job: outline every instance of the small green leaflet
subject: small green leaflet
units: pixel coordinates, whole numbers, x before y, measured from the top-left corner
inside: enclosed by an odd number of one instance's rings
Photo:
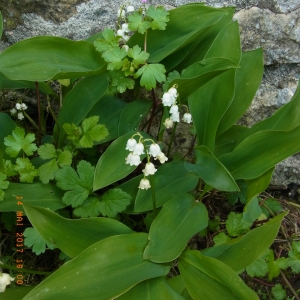
[[[300,273],[300,242],[297,242],[293,241],[292,244],[292,249],[288,254],[289,258],[287,258],[288,267],[289,266],[290,266],[292,270],[293,273],[298,274]]]
[[[24,240],[24,244],[28,247],[32,247],[32,253],[33,251],[36,255],[40,255],[40,254],[45,252],[46,248],[46,244],[49,249],[53,250],[55,247],[54,245],[45,241],[44,239],[35,228],[32,228],[30,227],[25,229],[24,234],[25,239]]]
[[[40,146],[38,150],[38,153],[42,159],[51,159],[50,161],[40,166],[38,170],[39,172],[39,177],[41,181],[45,184],[49,183],[49,181],[54,179],[55,173],[59,168],[60,167],[71,165],[72,161],[72,155],[70,151],[66,150],[63,151],[59,149],[57,151],[54,146],[55,145],[49,144],[45,144],[41,146]]]
[[[249,231],[252,224],[247,222],[243,220],[243,214],[240,214],[232,212],[229,215],[227,220],[226,221],[226,228],[229,236],[233,237],[242,235],[248,232]]]
[[[129,25],[129,29],[133,31],[137,31],[142,34],[143,34],[147,31],[146,30],[150,28],[150,22],[148,21],[143,20],[143,16],[141,12],[137,11],[135,11],[132,15],[128,16]]]
[[[177,71],[175,70],[169,73],[168,74],[166,82],[163,85],[163,91],[166,92],[167,92],[168,89],[171,88],[170,84],[173,80],[178,79],[182,78],[181,77],[180,73]]]
[[[262,211],[266,216],[266,217],[270,217],[270,211],[275,215],[283,210],[281,205],[279,201],[273,198],[268,198],[264,200],[260,199],[262,203],[261,207]]]
[[[25,137],[25,131],[23,128],[17,127],[13,130],[12,134],[4,138],[4,143],[7,147],[5,151],[6,153],[10,155],[10,157],[17,157],[20,151],[23,150],[27,156],[33,155],[34,151],[38,150],[36,144],[31,143],[35,140],[35,135],[32,133],[28,133]]]
[[[110,73],[111,81],[111,85],[114,87],[116,87],[117,91],[121,93],[125,92],[128,89],[133,89],[135,83],[133,79],[129,78],[126,77],[123,72],[118,70],[118,71],[115,70]]]
[[[157,29],[161,30],[165,30],[167,24],[166,24],[169,20],[169,16],[168,18],[169,13],[163,8],[165,7],[160,6],[156,8],[154,6],[150,6],[147,11],[147,15],[153,19],[153,21],[151,21],[150,25],[153,30]]]
[[[218,234],[213,238],[213,240],[215,244],[215,246],[223,244],[229,241],[230,241],[230,237],[229,236],[224,233],[226,232],[222,232]]]
[[[268,272],[269,268],[267,263],[263,257],[260,257],[260,258],[253,262],[253,263],[246,267],[246,271],[249,276],[252,277],[264,277]]]
[[[122,68],[123,66],[123,61],[122,61],[127,55],[126,49],[117,47],[103,53],[102,56],[106,62],[108,62],[107,70],[118,70]]]
[[[3,201],[4,199],[4,193],[3,189],[7,189],[9,184],[8,180],[7,182],[6,180],[7,176],[4,173],[0,173],[0,201]]]
[[[94,43],[96,50],[100,52],[109,51],[114,48],[117,47],[119,47],[118,39],[115,35],[113,30],[111,29],[106,28],[102,33],[102,35],[104,39],[100,38],[97,39]]]
[[[81,126],[77,126],[74,124],[69,124],[67,123],[63,125],[63,128],[67,134],[67,138],[73,142],[76,147],[89,148],[93,148],[93,141],[100,141],[106,138],[108,134],[108,131],[105,125],[98,124],[99,116],[92,116],[87,118],[82,122]]]
[[[275,287],[272,288],[272,293],[275,298],[275,300],[283,300],[287,299],[286,296],[286,292],[283,288],[281,284],[276,284]]]
[[[129,204],[130,204],[131,200],[132,199],[130,195],[118,188],[114,189],[112,189],[108,191],[101,197],[100,208],[101,213],[103,216],[107,216],[112,218],[116,216],[117,214],[118,213],[124,211]]]
[[[93,189],[94,167],[89,163],[81,159],[77,167],[77,173],[71,166],[66,166],[59,170],[55,174],[55,178],[57,181],[57,186],[63,190],[67,191],[64,195],[62,201],[66,204],[75,207],[79,206],[83,204],[84,200],[86,200]]]
[[[3,173],[4,173],[9,177],[10,177],[14,176],[18,174],[14,169],[15,167],[10,160],[5,160],[4,163],[4,169]]]
[[[16,163],[16,165],[14,169],[16,171],[20,174],[20,182],[32,183],[34,178],[34,177],[38,176],[38,170],[32,165],[31,161],[27,158],[17,158]]]
[[[144,64],[145,64],[147,59],[149,58],[149,54],[147,52],[143,51],[141,51],[141,48],[137,45],[133,46],[135,47],[129,49],[128,52],[128,56],[133,59],[133,63],[135,68],[138,68],[139,65]]]
[[[161,83],[162,82],[166,80],[166,77],[164,73],[166,72],[165,67],[161,64],[146,64],[136,72],[135,77],[136,78],[140,77],[141,76],[140,84],[148,90],[152,90],[151,89],[156,87],[156,81]]]
[[[81,206],[78,207],[74,209],[73,214],[74,212],[74,215],[82,218],[93,217],[97,217],[100,213],[101,209],[100,206],[100,202],[98,198],[94,197],[88,197]]]

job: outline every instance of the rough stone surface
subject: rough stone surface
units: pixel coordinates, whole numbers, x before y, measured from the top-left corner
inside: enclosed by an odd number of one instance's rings
[[[265,72],[262,83],[251,106],[240,123],[249,126],[271,115],[277,109],[290,100],[297,87],[300,69],[300,54],[299,50],[300,40],[300,0],[202,0],[198,1],[192,0],[149,0],[148,3],[155,5],[164,5],[169,9],[191,2],[203,2],[213,7],[236,6],[236,12],[235,17],[238,21],[240,26],[242,47],[244,51],[250,50],[262,47],[264,51]],[[38,35],[55,35],[77,40],[85,38],[107,27],[113,27],[118,8],[125,2],[121,0],[112,1],[104,0],[55,0],[51,1],[41,0],[0,0],[0,8],[3,12],[4,24],[4,32],[0,46],[0,52],[12,44],[26,38]],[[292,182],[300,184],[300,153],[277,165],[272,183],[278,185],[286,185]],[[176,142],[182,147],[188,147],[189,143],[184,134]],[[136,7],[140,4],[140,0],[134,0],[130,2]]]

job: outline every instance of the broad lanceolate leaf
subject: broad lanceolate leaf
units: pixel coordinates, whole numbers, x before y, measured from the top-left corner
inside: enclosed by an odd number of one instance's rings
[[[198,175],[188,172],[185,168],[183,162],[173,162],[175,163],[170,163],[160,166],[153,179],[154,181],[156,202],[156,206],[160,207],[163,205],[174,196],[176,196],[180,193],[185,193],[191,191],[197,185],[198,181]],[[149,211],[153,209],[151,189],[143,190],[139,189],[136,198],[134,208],[134,212],[142,212]]]
[[[131,196],[125,192],[118,188],[114,188],[116,189],[111,189],[104,194],[101,198],[100,206],[99,206],[101,214],[104,216],[107,216],[111,218],[115,217],[118,213],[124,211],[131,201]]]
[[[132,288],[127,292],[119,297],[118,296],[118,300],[131,300],[135,299],[152,300],[184,300],[184,298],[174,291],[166,281],[165,277],[159,277],[143,281]]]
[[[76,256],[89,246],[108,237],[115,235],[132,233],[131,229],[119,222],[115,220],[107,218],[70,219],[66,219],[47,209],[23,204],[27,215],[31,223],[34,227],[46,241],[52,243],[70,257],[72,258]]]
[[[252,300],[259,299],[255,292],[248,287],[242,280],[237,273],[225,264],[216,259],[202,255],[201,255],[199,251],[191,250],[187,250],[179,257],[179,266],[180,272],[189,292],[193,299],[202,300],[229,299]]]
[[[78,125],[88,116],[94,116],[95,113],[90,114],[90,113],[106,91],[108,86],[108,76],[106,73],[100,75],[84,78],[64,97],[63,101],[63,105],[60,111],[59,115],[57,119],[57,124],[56,131],[54,135],[54,140],[57,140],[57,144],[58,148],[63,148],[63,143],[64,145],[66,135],[62,127],[66,123]],[[75,113],[69,113],[71,112],[77,112]]]
[[[147,52],[150,53],[149,62],[156,63],[176,51],[195,40],[199,34],[201,30],[214,24],[220,20],[223,16],[228,14],[228,10],[223,10],[207,7],[197,3],[183,6],[170,11],[170,15],[169,16],[170,20],[167,25],[166,30],[162,31],[158,30],[148,30],[148,39]],[[128,43],[131,47],[137,44],[142,47],[144,43],[144,36],[137,33],[131,37]],[[130,27],[131,30],[136,30],[141,26],[146,24],[141,24],[142,18],[135,13],[136,17],[134,19],[135,24]],[[147,23],[142,33],[139,29],[139,32],[143,34],[148,27],[151,25]],[[190,16],[187,18],[182,18],[182,16]]]
[[[146,64],[138,70],[135,75],[135,79],[141,76],[140,84],[148,90],[152,90],[151,89],[156,87],[157,82],[161,83],[162,82],[166,80],[166,77],[164,73],[166,72],[165,67],[161,64]]]
[[[250,105],[259,86],[262,78],[263,72],[263,56],[262,49],[260,48],[253,51],[247,52],[242,53],[240,64],[240,68],[236,70],[235,79],[235,93],[232,102],[222,117],[218,126],[217,134],[223,133],[239,120],[243,115],[247,109]]]
[[[44,239],[38,232],[35,228],[33,228],[29,227],[25,229],[24,234],[25,239],[24,240],[24,245],[28,247],[32,247],[32,253],[33,251],[36,255],[40,255],[40,254],[45,252],[46,250],[46,243],[48,247],[48,248],[53,250],[55,248],[53,244],[51,243],[47,243]]]
[[[7,147],[6,149],[6,153],[10,155],[12,157],[16,157],[19,153],[21,150],[25,152],[25,154],[29,156],[34,154],[32,153],[37,150],[37,148],[36,144],[31,143],[35,140],[35,136],[33,133],[29,133],[25,135],[25,131],[23,128],[17,127],[17,128],[13,130],[12,135],[10,135],[5,138],[4,139],[4,143]]]
[[[263,255],[273,242],[277,234],[280,227],[281,222],[286,213],[282,213],[277,216],[265,224],[257,228],[252,230],[243,236],[239,237],[228,242],[214,247],[208,248],[202,251],[202,254],[208,256],[216,258],[226,264],[234,270],[239,271],[246,267]]]
[[[199,202],[195,202],[195,200],[190,194],[182,194],[177,196],[165,203],[157,217],[153,222],[150,228],[149,235],[149,243],[146,248],[143,255],[144,258],[157,263],[161,263],[173,261],[175,259],[180,255],[193,235],[207,227],[208,223],[208,214],[205,206]]]
[[[41,36],[27,39],[19,42],[5,49],[0,55],[0,72],[10,79],[15,80],[44,81],[54,79],[77,78],[83,76],[89,76],[105,71],[105,64],[100,53],[96,51],[95,47],[90,43],[86,41],[73,41],[59,37]]]
[[[23,211],[23,206],[22,208],[21,202],[31,205],[34,205],[47,208],[51,210],[55,210],[60,209],[66,206],[61,200],[63,195],[63,192],[53,184],[50,183],[46,185],[40,182],[30,184],[18,183],[10,183],[6,193],[4,201],[0,202],[0,212],[19,211]],[[19,200],[15,197],[20,197]]]
[[[260,176],[275,166],[279,162],[297,152],[300,151],[300,144],[294,142],[300,138],[300,126],[298,126],[289,131],[277,131],[269,130],[258,132],[250,136],[242,142],[231,152],[220,157],[219,158],[221,162],[230,172],[235,179],[252,179]]]
[[[211,152],[206,146],[198,146],[196,149],[196,164],[192,164],[185,161],[185,168],[189,171],[195,173],[207,184],[222,191],[239,191],[239,188],[229,172]]]
[[[107,300],[116,298],[127,291],[139,282],[149,279],[166,275],[169,271],[170,266],[163,264],[155,264],[142,258],[142,253],[147,243],[147,234],[141,233],[134,233],[110,237],[94,244],[89,247],[72,260],[63,266],[45,280],[27,295],[23,300],[33,300],[51,298],[56,299],[71,298],[75,300],[84,298],[88,300],[92,300],[96,299],[103,300]]]
[[[63,190],[68,191],[64,195],[62,201],[68,205],[72,205],[72,207],[76,207],[82,204],[84,201],[92,191],[92,187],[94,174],[94,167],[92,167],[90,163],[82,160],[79,163],[77,167],[77,173],[71,166],[66,166],[62,169],[58,170],[55,175],[57,182],[57,186]]]

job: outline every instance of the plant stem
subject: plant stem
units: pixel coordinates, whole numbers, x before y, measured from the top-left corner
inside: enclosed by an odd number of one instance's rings
[[[292,293],[295,297],[296,300],[300,300],[300,299],[297,294],[293,288],[290,284],[288,280],[282,271],[281,269],[280,272],[283,279],[289,288]]]
[[[144,51],[147,52],[147,34],[148,30],[145,31],[144,42]]]
[[[167,153],[167,157],[169,157],[170,153],[170,152],[172,145],[175,135],[176,127],[177,127],[177,123],[175,123],[174,127],[173,127],[171,139],[169,144]]]
[[[40,107],[41,109],[40,104],[40,94],[39,89],[38,82],[35,82],[36,90],[37,99],[38,107],[38,124],[39,122],[38,139],[39,145],[41,145],[41,114]]]
[[[147,129],[147,131],[146,131],[149,135],[150,129],[152,124],[156,109],[156,98],[155,93],[153,88],[152,90],[152,98],[153,104],[151,113],[151,117],[150,117]]]
[[[156,207],[156,202],[155,191],[154,180],[152,175],[150,175],[151,192],[152,196],[153,210],[153,212],[154,217],[155,219],[157,214]]]
[[[48,275],[52,274],[52,272],[35,271],[32,270],[22,269],[5,264],[1,264],[1,266],[2,268],[7,269],[14,270],[19,272],[31,274]]]

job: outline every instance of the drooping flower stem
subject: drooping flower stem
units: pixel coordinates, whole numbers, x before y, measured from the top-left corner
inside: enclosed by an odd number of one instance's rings
[[[172,131],[171,139],[169,144],[167,153],[167,157],[169,157],[173,141],[174,141],[176,129],[178,123],[175,123]]]
[[[156,209],[156,201],[155,192],[154,179],[152,175],[150,175],[151,192],[152,196],[153,210],[153,215],[155,219],[157,214]]]

